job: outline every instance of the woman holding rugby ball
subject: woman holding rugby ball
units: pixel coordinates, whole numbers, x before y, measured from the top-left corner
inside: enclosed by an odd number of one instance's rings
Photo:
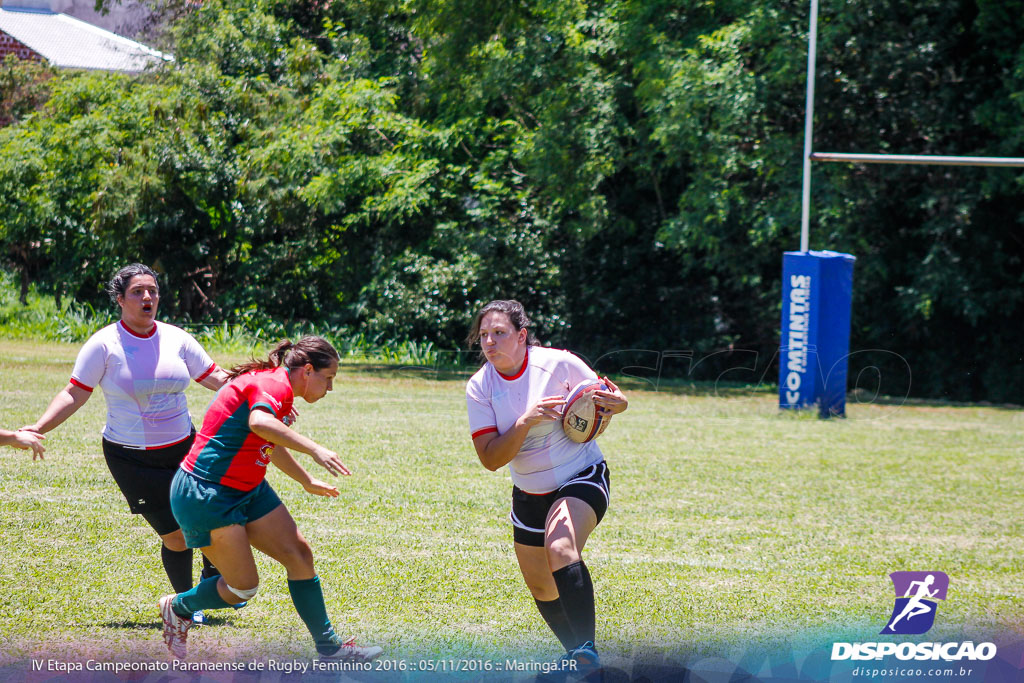
[[[264,477],[271,462],[315,495],[338,497],[338,489],[311,476],[286,449],[304,452],[335,476],[351,474],[335,453],[291,429],[293,401],[297,396],[312,404],[332,390],[340,355],[325,339],[307,335],[294,344],[284,340],[271,351],[267,360],[256,360],[231,369],[228,382],[207,410],[199,435],[174,478],[171,490],[171,504],[189,547],[199,547],[218,567],[223,575],[206,579],[190,590],[159,599],[164,626],[164,640],[174,657],[184,658],[191,614],[200,610],[224,608],[256,596],[259,580],[252,547],[280,562],[286,569],[291,600],[310,632],[320,657],[367,663],[381,653],[380,647],[360,647],[337,636],[327,615],[320,581],[315,571],[311,549],[286,508]]]
[[[79,352],[68,384],[58,392],[36,423],[22,428],[22,433],[44,434],[56,428],[86,404],[96,387],[102,389],[107,405],[107,419],[102,438],[102,448],[109,470],[128,503],[131,513],[141,515],[161,539],[161,561],[172,587],[180,592],[192,586],[193,556],[172,513],[169,499],[170,483],[195,436],[184,392],[192,380],[214,391],[223,385],[226,375],[192,336],[178,327],[155,320],[160,298],[156,272],[143,264],[132,264],[119,270],[106,286],[111,300],[121,308],[121,320],[94,333]],[[217,572],[204,558],[205,574]],[[40,449],[32,458],[44,457]]]
[[[609,502],[609,472],[602,453],[595,442],[575,443],[562,432],[560,412],[571,389],[581,381],[598,377],[584,362],[568,351],[540,347],[529,330],[530,322],[521,304],[511,299],[488,302],[476,315],[467,341],[472,345],[479,342],[486,361],[468,382],[466,391],[471,435],[480,462],[492,472],[508,464],[513,482],[511,518],[516,556],[523,576],[542,616],[567,651],[566,658],[576,662],[577,673],[600,667],[595,640],[595,606],[593,582],[580,554],[589,536],[603,517]],[[610,391],[594,391],[594,403],[606,417],[626,411],[629,401],[609,379],[602,378]]]

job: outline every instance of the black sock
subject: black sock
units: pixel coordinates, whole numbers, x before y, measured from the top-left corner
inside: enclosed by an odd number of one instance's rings
[[[578,644],[574,634],[559,598],[552,601],[542,601],[535,598],[536,604],[540,613],[560,642],[567,651]]]
[[[201,572],[201,579],[206,579],[215,576],[219,576],[220,572],[206,556],[202,553],[203,568]]]
[[[193,584],[192,575],[193,554],[191,549],[180,551],[172,551],[165,545],[161,545],[161,559],[166,573],[173,589],[177,594],[190,590]]]
[[[595,642],[595,602],[593,585],[590,574],[584,562],[581,560],[552,573],[559,592],[561,605],[577,641],[574,646],[578,646],[588,641]]]

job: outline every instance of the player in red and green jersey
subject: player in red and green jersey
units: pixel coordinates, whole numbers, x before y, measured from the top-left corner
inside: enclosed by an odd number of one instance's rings
[[[286,425],[290,425],[294,394],[290,382],[289,371],[285,366],[242,374],[225,386],[207,411],[202,426],[188,455],[181,464],[181,468],[204,480],[242,490],[252,490],[263,481],[275,444],[251,430],[249,423],[254,411],[264,410]]]
[[[283,503],[265,479],[267,465],[272,463],[301,484],[310,494],[338,497],[338,488],[312,477],[292,456],[288,449],[304,452],[335,476],[351,474],[335,453],[289,428],[294,396],[313,404],[332,389],[340,355],[325,339],[307,335],[294,344],[285,340],[277,345],[266,360],[257,360],[231,369],[228,382],[216,396],[191,449],[171,485],[171,506],[189,547],[201,547],[221,571],[221,576],[204,580],[191,590],[160,598],[165,642],[173,655],[183,659],[193,612],[221,608],[254,598],[259,582],[253,547],[283,564],[287,570],[289,591],[297,611],[311,633],[320,657],[369,662],[381,653],[380,647],[360,647],[337,636],[327,615],[319,579],[314,568],[312,550]]]

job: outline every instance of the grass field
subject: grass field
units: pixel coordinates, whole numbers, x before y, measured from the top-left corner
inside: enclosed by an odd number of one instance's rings
[[[827,638],[874,639],[890,614],[894,598],[888,573],[898,570],[942,570],[950,576],[950,590],[928,639],[1024,634],[1024,505],[1024,412],[1011,408],[929,405],[850,405],[848,420],[821,421],[807,414],[779,413],[772,392],[734,390],[727,394],[692,385],[660,386],[622,381],[632,403],[600,439],[612,472],[612,507],[585,552],[597,588],[599,644],[607,661],[650,653],[683,657],[719,656],[728,651]],[[462,377],[439,378],[413,369],[342,368],[333,393],[316,405],[301,404],[298,430],[337,450],[355,475],[340,482],[343,496],[333,500],[311,497],[277,471],[270,478],[313,546],[331,614],[339,631],[386,647],[388,658],[446,656],[556,658],[558,644],[543,624],[516,569],[507,517],[510,483],[506,473],[489,473],[478,464],[469,440]],[[98,394],[73,418],[47,438],[47,460],[35,463],[25,451],[0,449],[0,666],[47,654],[97,658],[164,656],[155,601],[170,590],[160,564],[157,539],[141,519],[133,519],[106,469],[99,446],[106,405]],[[282,567],[263,560],[261,593],[246,610],[222,612],[189,638],[195,658],[216,661],[242,657],[312,657],[311,642],[289,601]],[[69,376],[77,346],[0,341],[0,426],[12,429],[34,420]],[[193,385],[189,401],[197,425],[212,394]],[[240,359],[211,352],[222,364]]]

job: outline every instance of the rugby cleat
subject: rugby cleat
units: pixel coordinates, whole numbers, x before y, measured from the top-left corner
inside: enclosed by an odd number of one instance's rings
[[[184,659],[187,652],[186,640],[188,631],[193,624],[192,620],[181,617],[174,612],[172,604],[175,594],[163,596],[159,601],[159,605],[163,624],[163,639],[171,654],[178,659]]]
[[[331,661],[339,661],[359,663],[371,662],[382,654],[383,648],[376,646],[359,646],[355,644],[355,636],[343,641],[339,638],[335,637],[335,642],[337,645],[337,649],[330,653],[326,653],[321,650],[319,654],[321,659]]]
[[[568,656],[577,663],[575,669],[577,675],[584,676],[601,667],[600,660],[595,644],[591,641],[588,641],[568,652]]]
[[[584,667],[592,670],[601,668],[601,658],[597,653],[597,648],[591,639],[579,647],[572,649],[568,655],[577,661],[577,669]]]

